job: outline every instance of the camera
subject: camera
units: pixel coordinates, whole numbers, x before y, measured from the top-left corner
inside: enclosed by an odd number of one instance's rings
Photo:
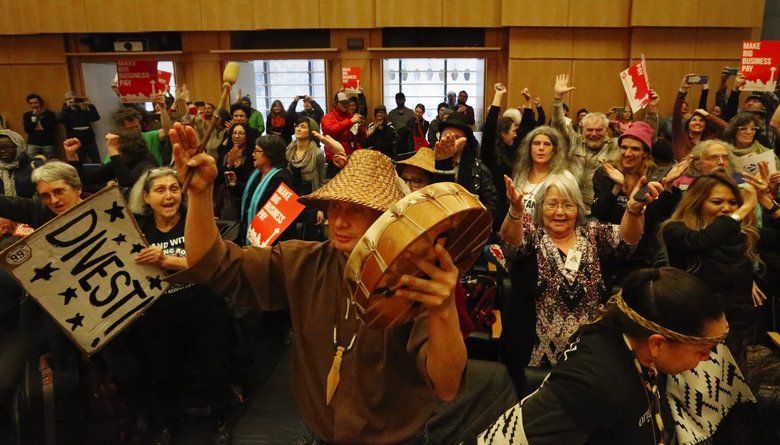
[[[709,81],[709,76],[707,75],[695,74],[697,75],[690,75],[686,77],[686,82],[690,84],[707,84]]]
[[[728,75],[731,76],[735,76],[738,72],[738,68],[732,67],[726,67],[723,69],[723,73]]]
[[[77,103],[84,103],[85,101],[85,99],[80,97],[76,97],[75,99],[74,97],[74,102]]]

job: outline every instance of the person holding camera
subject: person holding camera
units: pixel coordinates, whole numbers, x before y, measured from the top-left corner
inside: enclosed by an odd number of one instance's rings
[[[66,136],[68,139],[77,138],[81,143],[81,147],[78,153],[79,160],[83,162],[96,163],[100,163],[100,157],[95,138],[95,133],[90,123],[100,120],[100,116],[95,106],[89,102],[89,99],[85,97],[77,97],[74,92],[69,91],[65,93],[65,99],[62,109],[59,114],[58,120],[65,128]]]
[[[55,150],[57,135],[57,116],[52,112],[45,109],[45,102],[41,96],[33,93],[27,96],[26,100],[32,110],[23,114],[23,126],[25,131],[28,135],[28,156],[33,157],[39,154],[43,154],[48,159],[54,158],[57,155]]]

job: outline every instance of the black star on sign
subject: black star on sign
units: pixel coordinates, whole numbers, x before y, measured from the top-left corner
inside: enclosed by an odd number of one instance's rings
[[[94,338],[91,344],[91,347],[96,347],[100,342],[100,338]]]
[[[136,243],[132,245],[131,254],[133,254],[138,253],[142,251],[144,247],[143,245],[139,243]]]
[[[115,200],[112,205],[112,208],[104,211],[106,213],[111,216],[110,222],[113,223],[117,219],[124,219],[123,206],[119,206]]]
[[[52,267],[52,263],[50,262],[42,268],[34,268],[35,275],[30,282],[34,282],[39,279],[42,279],[47,281],[50,279],[53,272],[60,269]]]
[[[68,305],[70,300],[77,297],[76,293],[76,289],[74,288],[68,287],[64,292],[57,294],[65,297],[64,301],[64,305]]]
[[[65,320],[66,322],[71,324],[71,331],[76,331],[74,330],[78,327],[83,327],[83,323],[84,316],[79,313],[77,313],[74,317]]]
[[[118,244],[116,245],[121,245],[121,243],[126,242],[126,238],[125,234],[120,234],[113,238],[112,237],[112,241],[114,241]]]
[[[150,288],[152,289],[157,288],[155,289],[161,290],[161,280],[158,275],[154,277],[148,276],[146,277],[149,282]]]

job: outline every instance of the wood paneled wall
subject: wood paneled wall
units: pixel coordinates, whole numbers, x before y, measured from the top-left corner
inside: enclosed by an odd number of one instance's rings
[[[217,98],[223,63],[234,59],[323,57],[329,60],[329,94],[338,89],[342,66],[361,66],[363,84],[370,102],[382,100],[381,62],[384,57],[486,57],[485,104],[490,103],[493,82],[504,82],[510,91],[506,105],[521,105],[520,90],[528,86],[548,110],[556,73],[569,73],[575,89],[566,100],[572,108],[606,109],[625,101],[617,73],[644,54],[647,60],[650,78],[663,98],[661,110],[668,113],[681,76],[689,72],[710,74],[714,84],[723,65],[738,65],[740,40],[759,37],[765,0],[742,0],[737,8],[731,0],[509,0],[372,0],[259,0],[249,3],[237,0],[168,0],[162,9],[158,0],[126,0],[118,3],[99,0],[72,0],[66,4],[52,0],[29,2],[0,0],[0,13],[4,26],[0,28],[0,94],[0,111],[16,129],[22,113],[28,109],[23,96],[33,91],[42,94],[56,110],[65,89],[81,90],[80,62],[113,59],[84,55],[65,56],[65,52],[88,51],[76,41],[84,33],[182,31],[182,54],[164,57],[175,60],[179,82],[186,82],[196,97]],[[499,51],[453,52],[442,51],[402,52],[368,51],[369,47],[382,47],[382,27],[485,27],[487,47],[499,47]],[[230,31],[240,30],[330,28],[332,52],[275,54],[267,52],[240,54],[211,52],[215,50],[230,50]],[[365,50],[347,50],[347,37],[363,37]]]

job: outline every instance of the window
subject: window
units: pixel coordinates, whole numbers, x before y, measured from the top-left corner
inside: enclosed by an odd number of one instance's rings
[[[285,110],[296,96],[309,95],[325,109],[330,101],[326,100],[325,83],[325,60],[321,59],[304,60],[256,60],[248,64],[253,71],[254,88],[253,106],[266,117],[274,100],[282,100]],[[303,101],[299,101],[297,110],[301,111],[303,107]]]
[[[402,92],[406,95],[406,107],[413,109],[419,102],[426,106],[425,119],[430,121],[436,117],[438,103],[446,102],[447,92],[453,92],[466,91],[469,96],[467,103],[474,108],[478,128],[480,127],[483,113],[484,79],[484,71],[485,63],[484,59],[460,59],[449,58],[445,59],[383,59],[383,68],[384,102],[388,110],[396,108],[395,99],[395,93]]]

